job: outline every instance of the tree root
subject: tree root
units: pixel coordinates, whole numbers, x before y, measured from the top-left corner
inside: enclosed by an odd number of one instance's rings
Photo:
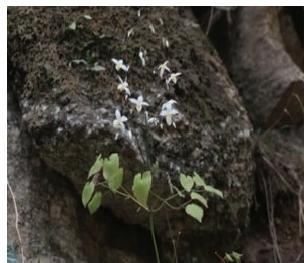
[[[253,122],[257,125],[266,128],[270,127],[274,125],[298,124],[302,122],[304,118],[304,74],[285,49],[282,36],[280,31],[279,14],[279,9],[272,7],[248,7],[238,9],[233,28],[233,36],[231,40],[231,50],[229,66],[234,80],[242,94]]]

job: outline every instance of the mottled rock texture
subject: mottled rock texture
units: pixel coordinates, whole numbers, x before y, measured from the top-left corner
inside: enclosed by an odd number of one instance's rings
[[[239,95],[215,50],[190,16],[176,8],[144,8],[138,18],[137,8],[64,8],[13,7],[8,9],[8,58],[11,77],[18,83],[11,87],[18,100],[22,122],[35,150],[46,166],[68,180],[79,196],[87,176],[88,170],[99,153],[106,157],[113,152],[119,152],[125,172],[125,185],[129,188],[134,174],[147,168],[143,158],[151,163],[159,162],[160,171],[153,179],[153,190],[164,197],[170,195],[168,177],[177,185],[178,171],[189,173],[195,170],[224,193],[224,200],[212,199],[202,225],[197,224],[183,212],[168,211],[172,226],[191,236],[191,231],[201,229],[194,234],[198,236],[204,233],[205,237],[235,239],[238,232],[246,226],[253,192],[251,126]],[[170,99],[176,100],[178,110],[183,114],[175,129],[164,124],[164,128],[145,129],[139,114],[126,111],[128,102],[117,92],[117,73],[110,58],[121,58],[131,66],[127,74],[119,73],[122,78],[127,76],[132,98],[142,94],[150,105],[147,109],[151,115],[158,115],[162,104]],[[136,207],[128,200],[109,194],[104,199],[104,206],[127,223],[147,225],[147,213],[136,213]],[[131,140],[123,136],[114,141],[116,131],[112,126],[115,108],[120,108],[129,119],[128,124],[134,134]],[[181,72],[178,82],[167,89],[164,81],[158,77],[157,66],[167,60],[170,62],[169,66],[173,72]],[[106,69],[100,72],[88,71],[85,65],[70,63],[76,59],[84,59],[91,65],[97,62]],[[167,228],[166,217],[162,210],[155,218],[157,233]],[[148,58],[146,66],[142,66],[138,54],[142,48],[146,50]],[[78,216],[72,210],[73,204],[68,202],[65,206],[74,218]],[[57,193],[51,198],[61,203],[64,195]],[[46,178],[46,174],[40,173],[36,177],[42,184]],[[162,45],[162,37],[168,38],[170,49]],[[134,34],[127,39],[127,31],[134,26]],[[76,30],[69,30],[67,26],[76,21]],[[217,231],[231,233],[224,236],[216,236]],[[154,24],[155,34],[149,29],[149,24]],[[87,13],[93,20],[83,18]],[[156,205],[156,201],[152,197],[150,203]],[[44,191],[41,198],[46,198]]]

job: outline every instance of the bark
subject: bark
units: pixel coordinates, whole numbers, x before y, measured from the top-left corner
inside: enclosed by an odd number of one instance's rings
[[[231,42],[231,55],[230,53],[231,66],[230,70],[232,74],[234,81],[241,91],[249,111],[251,117],[255,124],[265,127],[271,127],[279,122],[281,125],[291,123],[298,124],[303,121],[304,81],[304,74],[286,51],[280,30],[279,15],[279,9],[272,7],[248,7],[246,8],[240,8],[234,22],[234,32]]]

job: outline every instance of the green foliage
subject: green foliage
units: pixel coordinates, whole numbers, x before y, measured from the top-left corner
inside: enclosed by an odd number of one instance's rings
[[[205,183],[204,179],[195,172],[194,171],[193,176],[188,176],[182,173],[181,173],[179,177],[181,186],[183,187],[185,191],[189,193],[190,195],[191,200],[196,201],[197,201],[201,204],[199,205],[191,202],[191,204],[187,205],[185,210],[187,214],[194,218],[198,221],[201,222],[203,215],[204,210],[203,209],[200,205],[204,206],[204,207],[208,208],[208,204],[207,200],[202,194],[198,193],[203,191],[210,194],[210,193],[218,196],[222,198],[223,198],[223,195],[221,191]]]
[[[90,202],[89,201],[88,207],[90,214],[92,214],[96,212],[101,205],[102,199],[102,194],[99,190],[97,193],[96,191],[93,197]]]
[[[72,31],[76,30],[77,24],[76,26],[76,22],[75,21],[71,23],[68,27],[69,30],[74,30]]]
[[[204,212],[202,208],[196,204],[192,203],[190,204],[188,204],[185,209],[186,213],[201,223],[202,221],[203,216]]]
[[[203,178],[199,176],[195,171],[193,174],[193,179],[197,187],[206,186],[206,184]]]
[[[111,191],[115,193],[119,188],[122,184],[123,178],[123,169],[119,167],[119,158],[117,153],[115,153],[110,155],[109,159],[104,159],[103,162],[103,175],[108,184]]]
[[[156,175],[159,171],[159,167],[158,163],[150,167],[152,169],[141,173],[137,173],[133,179],[132,192],[133,196],[123,186],[123,168],[119,166],[119,157],[117,153],[113,153],[107,158],[103,158],[99,155],[89,171],[87,181],[83,188],[82,195],[82,202],[84,206],[88,208],[90,214],[94,214],[98,210],[102,203],[103,195],[99,188],[104,188],[135,202],[138,206],[143,208],[149,212],[150,224],[150,229],[152,235],[158,263],[160,263],[159,255],[154,231],[153,214],[160,210],[165,205],[170,208],[178,210],[184,208],[186,213],[191,217],[201,223],[204,215],[204,210],[202,207],[208,208],[208,204],[207,199],[202,193],[214,195],[223,198],[223,195],[221,191],[205,183],[204,179],[195,172],[191,175],[180,173],[179,180],[182,190],[174,186],[169,177],[169,186],[171,191],[177,192],[169,197],[163,198],[154,193],[155,198],[163,203],[157,208],[149,210],[148,201],[152,186],[152,177],[151,172]],[[231,255],[226,253],[225,257],[225,261],[229,262],[240,263],[241,254],[232,251]],[[180,206],[171,205],[169,200],[177,197],[182,198],[188,198],[188,201]]]
[[[232,253],[225,253],[225,257],[224,258],[227,262],[240,263],[241,263],[241,260],[242,254],[238,253],[234,251],[230,252]]]
[[[183,188],[188,192],[190,192],[192,189],[194,185],[194,181],[192,177],[190,176],[186,176],[185,174],[181,173],[180,176],[180,182]]]
[[[82,193],[82,202],[84,206],[85,207],[86,207],[92,196],[94,191],[95,185],[93,182],[87,182],[84,186]]]
[[[223,198],[223,194],[220,190],[216,189],[213,187],[209,185],[207,185],[204,187],[205,191],[206,191],[212,194],[214,194],[222,198]]]
[[[87,182],[84,186],[82,194],[82,201],[84,206],[87,207],[91,214],[95,213],[102,203],[102,193],[97,187],[104,187],[116,194],[118,194],[132,200],[140,206],[151,212],[148,206],[148,200],[152,185],[152,178],[151,171],[146,171],[142,173],[137,173],[133,179],[132,192],[133,196],[122,186],[123,182],[123,169],[120,165],[119,161],[119,157],[117,153],[113,153],[107,158],[103,158],[99,155],[89,171]],[[168,200],[175,197],[186,198],[190,200],[180,207],[176,207],[178,209],[185,208],[186,213],[197,221],[202,222],[204,211],[203,207],[208,209],[208,201],[204,194],[211,194],[223,198],[223,195],[221,191],[207,184],[202,177],[195,172],[194,171],[192,176],[180,172],[179,180],[183,190],[180,190],[169,181],[169,185],[171,190],[176,192],[176,195],[168,198]],[[174,207],[168,203],[165,199],[154,194],[162,202],[169,207]],[[151,167],[152,171],[158,171],[159,169],[158,164]],[[102,178],[105,180],[100,183],[96,182]],[[100,173],[103,176],[95,176]],[[153,213],[158,209],[152,209]]]
[[[89,172],[88,179],[90,178],[95,174],[99,172],[100,172],[101,169],[103,165],[103,158],[102,160],[101,155],[99,155],[96,160],[92,167],[91,167]]]
[[[203,196],[202,195],[195,192],[192,192],[191,195],[190,194],[192,200],[197,200],[207,208],[208,208],[208,206],[207,199]]]
[[[144,207],[148,209],[148,207],[147,203],[150,190],[151,186],[152,177],[151,176],[151,172],[149,171],[147,171],[142,174],[139,173],[134,176],[133,184],[132,189],[133,194],[137,201]]]

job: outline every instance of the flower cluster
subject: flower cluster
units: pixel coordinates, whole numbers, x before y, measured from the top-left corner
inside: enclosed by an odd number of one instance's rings
[[[162,104],[160,112],[154,116],[149,117],[149,113],[145,109],[145,124],[152,127],[158,127],[163,128],[163,121],[169,126],[176,128],[176,122],[180,113],[175,107],[178,102],[172,99]],[[149,102],[145,101],[141,91],[139,96],[134,97],[127,81],[127,76],[124,80],[118,75],[119,82],[117,85],[117,90],[125,96],[125,100],[130,103],[130,107],[129,111],[133,112],[132,108],[136,110],[137,113],[141,113],[143,109],[150,106]],[[181,72],[172,72],[169,66],[169,62],[167,59],[165,62],[157,66],[158,74],[161,80],[165,80],[165,86],[168,90],[171,85],[176,85],[179,78],[182,74]],[[115,118],[113,122],[113,127],[119,131],[121,135],[126,135],[130,138],[132,137],[132,133],[127,123],[128,118],[122,114],[120,110],[116,108],[115,113]],[[130,66],[125,63],[123,59],[112,58],[111,61],[114,63],[115,69],[118,73],[122,71],[126,74],[129,73]],[[141,47],[138,54],[138,57],[142,66],[147,67],[147,51]],[[162,45],[167,48],[170,47],[168,38],[162,37]],[[148,28],[152,34],[156,34],[155,26],[151,23],[148,23]],[[127,39],[131,37],[134,33],[135,27],[131,27],[127,32]],[[160,19],[159,21],[161,26],[165,23]],[[138,16],[140,19],[140,12],[138,12]],[[116,134],[116,138],[120,135]]]

